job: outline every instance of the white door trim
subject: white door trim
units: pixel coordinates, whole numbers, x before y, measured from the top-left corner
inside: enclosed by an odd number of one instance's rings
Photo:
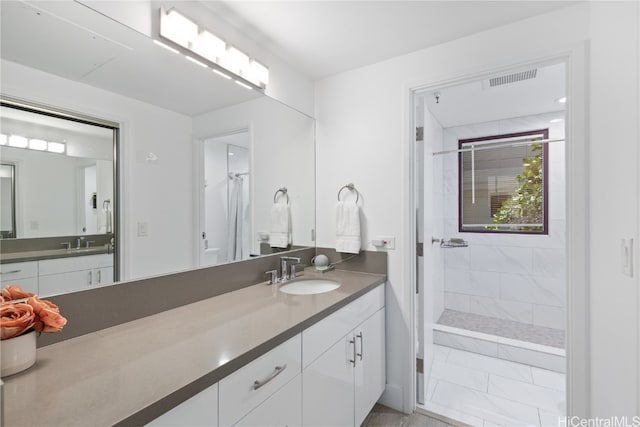
[[[532,64],[538,65],[550,61],[564,60],[567,64],[566,147],[566,206],[567,228],[567,339],[566,343],[567,357],[567,415],[589,418],[590,379],[589,360],[589,292],[588,259],[589,253],[588,218],[588,150],[589,144],[587,120],[587,51],[585,43],[581,43],[566,51],[522,63],[505,65],[473,74],[439,81],[423,82],[405,87],[405,123],[409,124],[403,131],[403,139],[408,142],[403,145],[405,178],[409,181],[403,193],[408,196],[408,213],[404,231],[408,237],[407,256],[404,265],[408,284],[406,288],[410,302],[411,357],[415,358],[416,333],[415,324],[416,311],[414,285],[416,279],[415,264],[416,249],[415,240],[416,227],[414,218],[416,206],[413,158],[411,154],[415,149],[414,135],[415,127],[413,115],[414,107],[414,95],[417,91],[432,90],[455,85],[471,80],[477,80],[500,71]],[[416,403],[416,373],[415,360],[409,364],[411,379],[411,400],[414,410]]]

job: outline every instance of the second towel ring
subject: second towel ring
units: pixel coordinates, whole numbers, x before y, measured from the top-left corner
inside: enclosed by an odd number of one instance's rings
[[[359,193],[354,184],[352,183],[347,183],[349,184],[342,186],[338,192],[338,196],[337,194],[338,201],[340,201],[340,196],[341,192],[345,189],[347,189],[356,193],[356,203],[358,203],[359,199]]]
[[[289,204],[289,200],[288,191],[286,187],[281,187],[276,191],[274,195],[273,202],[275,203],[277,202],[278,194],[281,193],[286,197],[287,204]]]

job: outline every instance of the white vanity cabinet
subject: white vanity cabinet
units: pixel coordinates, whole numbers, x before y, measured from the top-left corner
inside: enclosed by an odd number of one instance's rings
[[[196,395],[189,399],[152,421],[146,426],[157,427],[192,427],[209,426],[214,427],[218,426],[218,384],[214,384]]]
[[[38,294],[38,261],[28,261],[26,262],[8,263],[0,265],[0,286],[2,287],[13,284],[20,286],[23,291],[34,293]]]
[[[98,254],[91,255],[43,260],[39,261],[39,294],[43,297],[82,290],[113,283],[113,254]]]
[[[309,328],[303,332],[303,426],[352,425],[359,426],[384,391],[386,379],[385,362],[385,329],[384,286],[382,285]]]
[[[293,427],[300,426],[302,422],[302,375],[297,376],[239,421],[235,426],[238,427],[253,427],[257,426],[268,427]]]
[[[299,380],[301,369],[301,333],[297,335],[224,378],[219,383],[219,426],[244,425],[250,425],[255,420],[260,419],[259,425],[300,425],[300,395],[295,393],[296,380]]]

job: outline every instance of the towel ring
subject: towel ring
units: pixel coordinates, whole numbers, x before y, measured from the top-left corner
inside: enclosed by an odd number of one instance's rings
[[[279,193],[282,193],[286,198],[287,204],[289,204],[289,200],[288,191],[286,187],[282,187],[277,190],[274,195],[273,201],[276,203],[278,196]]]
[[[340,196],[341,192],[345,189],[347,189],[356,193],[356,203],[358,203],[359,199],[359,193],[354,184],[352,183],[348,183],[348,184],[340,188],[340,189],[337,196],[339,202],[340,200]]]

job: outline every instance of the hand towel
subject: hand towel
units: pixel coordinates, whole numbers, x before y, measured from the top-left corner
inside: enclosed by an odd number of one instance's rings
[[[337,236],[336,243],[336,252],[359,254],[361,247],[360,214],[358,205],[353,201],[339,201],[337,205],[336,216],[336,232]]]
[[[270,246],[276,248],[287,248],[291,241],[291,225],[289,204],[279,202],[278,203],[274,203],[271,209]]]

